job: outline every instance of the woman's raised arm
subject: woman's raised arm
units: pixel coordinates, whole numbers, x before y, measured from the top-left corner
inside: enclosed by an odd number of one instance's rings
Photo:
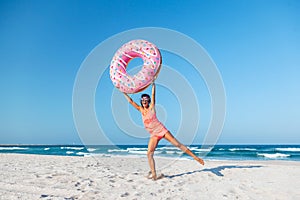
[[[153,81],[152,86],[152,93],[151,102],[154,106],[155,104],[155,94],[156,90],[155,92],[156,87],[155,89],[155,84]]]
[[[129,95],[125,93],[123,93],[125,97],[131,105],[135,107],[136,109],[140,111],[140,107],[137,103],[133,101],[131,97],[129,97]]]

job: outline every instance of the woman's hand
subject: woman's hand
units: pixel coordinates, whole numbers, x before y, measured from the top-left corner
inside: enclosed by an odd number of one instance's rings
[[[157,77],[158,76],[154,76],[153,81],[152,79],[152,83],[153,85],[155,81]]]
[[[130,96],[127,94],[128,93],[123,92],[123,94],[128,97]]]

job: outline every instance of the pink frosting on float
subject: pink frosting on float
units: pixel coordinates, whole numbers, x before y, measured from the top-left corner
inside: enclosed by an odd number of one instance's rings
[[[123,45],[115,54],[111,62],[110,69],[110,76],[111,80],[116,88],[118,88],[121,92],[130,93],[136,93],[141,91],[148,87],[154,80],[159,72],[161,67],[161,55],[159,49],[153,44],[145,40],[133,40]],[[135,58],[142,58],[144,63],[142,68],[139,72],[132,76],[128,75],[126,71],[127,66],[130,61]]]

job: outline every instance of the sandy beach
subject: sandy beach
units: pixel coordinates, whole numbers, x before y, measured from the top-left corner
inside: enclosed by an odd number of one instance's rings
[[[146,157],[122,157],[118,156],[108,157],[83,157],[9,154],[0,154],[0,199],[300,199],[300,162],[286,161],[206,161],[204,168],[195,161],[184,159],[156,158],[158,173],[163,173],[165,177],[155,182],[144,177],[148,174],[148,165]]]

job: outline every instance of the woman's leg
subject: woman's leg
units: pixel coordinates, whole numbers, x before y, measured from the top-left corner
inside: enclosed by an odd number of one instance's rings
[[[157,137],[150,137],[148,145],[148,149],[147,154],[149,165],[151,170],[152,178],[153,179],[155,180],[157,176],[156,177],[155,162],[153,157],[154,153],[154,152],[158,144],[159,140]]]
[[[204,165],[204,161],[200,158],[198,157],[184,145],[179,142],[170,132],[167,132],[164,137],[167,140],[172,144],[177,147],[179,148],[185,153],[191,156],[192,157],[201,164]]]

